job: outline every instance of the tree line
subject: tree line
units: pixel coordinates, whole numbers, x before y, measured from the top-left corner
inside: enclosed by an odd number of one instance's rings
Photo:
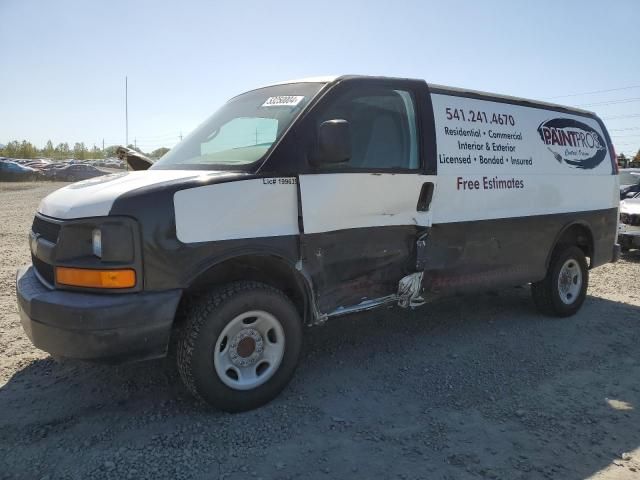
[[[74,159],[78,160],[112,158],[116,156],[117,145],[113,145],[102,149],[95,145],[90,148],[87,147],[84,142],[76,142],[72,147],[66,142],[57,144],[55,147],[52,141],[48,140],[43,148],[39,149],[33,144],[25,140],[20,141],[14,140],[0,148],[0,156],[12,158],[23,158],[27,159],[40,158],[47,158],[55,160]],[[152,158],[159,158],[167,152],[170,148],[162,147],[147,153],[131,144],[127,146]]]
[[[617,160],[619,166],[623,168],[636,167],[640,167],[640,148],[634,157],[627,157],[622,153],[618,155]]]
[[[14,140],[0,148],[0,157],[19,158],[31,159],[36,158],[47,158],[55,160],[74,159],[78,160],[111,158],[116,156],[116,150],[118,146],[114,145],[101,149],[94,144],[92,148],[88,148],[84,142],[76,142],[71,149],[69,142],[66,142],[55,145],[49,139],[43,149],[39,149],[30,142],[24,140],[20,141]],[[634,157],[627,157],[623,154],[618,155],[618,164],[622,167],[640,167],[640,148]],[[145,152],[131,144],[127,146],[153,159],[159,158],[169,151],[169,148],[163,147],[156,149],[151,152]]]

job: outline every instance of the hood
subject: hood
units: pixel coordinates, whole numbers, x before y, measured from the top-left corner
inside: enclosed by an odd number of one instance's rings
[[[156,186],[160,187],[164,184],[178,180],[184,180],[191,179],[198,182],[208,183],[213,179],[226,176],[238,176],[237,172],[219,172],[188,170],[143,170],[145,171],[126,172],[92,178],[66,186],[52,193],[43,199],[38,208],[38,212],[47,216],[60,219],[73,219],[108,215],[116,199],[121,196],[134,190],[145,187]]]
[[[620,213],[633,214],[640,214],[640,198],[634,198],[632,199],[627,199],[620,202]]]

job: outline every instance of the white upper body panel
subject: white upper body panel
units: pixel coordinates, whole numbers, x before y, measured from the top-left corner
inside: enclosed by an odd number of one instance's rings
[[[594,118],[547,109],[443,94],[432,94],[437,147],[437,183],[432,207],[434,224],[489,219],[588,211],[615,208],[619,201],[618,176],[612,174],[611,155],[601,126]]]
[[[175,193],[174,202],[177,238],[184,243],[292,235],[299,234],[296,178],[266,178],[264,179],[250,179],[210,185],[182,190]]]

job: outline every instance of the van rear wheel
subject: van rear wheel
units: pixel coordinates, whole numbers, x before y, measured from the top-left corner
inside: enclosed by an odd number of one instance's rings
[[[220,409],[231,412],[245,411],[261,406],[276,397],[289,382],[296,368],[302,344],[302,323],[296,308],[283,293],[267,285],[256,282],[235,282],[217,289],[198,299],[188,312],[185,326],[178,344],[177,360],[179,372],[186,387],[195,396]]]
[[[589,273],[586,258],[583,251],[575,246],[557,248],[553,255],[545,278],[538,282],[532,283],[532,294],[534,302],[539,311],[547,316],[565,317],[573,315],[580,309],[585,299],[587,290]]]

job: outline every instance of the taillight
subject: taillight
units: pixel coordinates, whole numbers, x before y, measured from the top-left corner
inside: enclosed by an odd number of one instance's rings
[[[610,143],[610,151],[612,166],[614,176],[615,175],[619,174],[619,167],[617,163],[617,157],[615,149],[613,143]]]

